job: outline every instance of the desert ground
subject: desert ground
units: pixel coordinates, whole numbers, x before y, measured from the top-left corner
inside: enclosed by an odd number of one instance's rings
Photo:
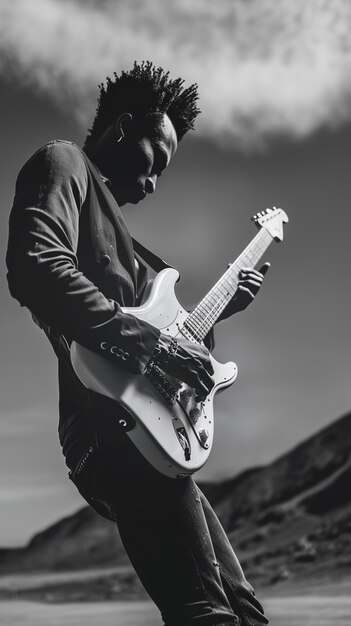
[[[161,626],[161,622],[156,609],[150,602],[105,602],[61,604],[56,605],[25,601],[6,601],[0,603],[0,626],[97,626],[157,626]],[[351,617],[351,596],[287,596],[281,598],[275,597],[265,598],[266,612],[270,619],[271,626],[335,626],[349,626]]]
[[[140,595],[140,588],[131,582],[129,564],[115,568],[105,568],[66,572],[57,572],[17,573],[0,576],[0,626],[97,626],[161,626],[161,620],[157,610],[149,599]],[[264,587],[258,584],[256,591],[263,604],[271,626],[351,626],[351,577],[344,572],[343,578],[337,577],[337,571],[329,571],[328,575],[286,580],[276,584]]]

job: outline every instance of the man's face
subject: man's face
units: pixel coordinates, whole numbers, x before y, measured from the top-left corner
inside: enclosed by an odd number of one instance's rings
[[[117,146],[118,156],[115,167],[112,163],[109,174],[113,193],[119,205],[130,203],[136,204],[145,197],[147,193],[153,193],[156,187],[157,180],[168,165],[177,148],[177,138],[175,129],[168,116],[164,114],[155,124],[155,129],[141,137],[137,137],[131,132],[126,132]]]

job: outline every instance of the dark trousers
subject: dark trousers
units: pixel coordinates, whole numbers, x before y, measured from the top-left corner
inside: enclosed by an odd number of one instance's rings
[[[165,626],[212,625],[226,624],[246,626],[258,626],[269,623],[250,584],[246,580],[238,560],[214,511],[191,477],[180,479],[167,478],[155,470],[140,454],[125,434],[119,431],[115,420],[105,416],[95,419],[93,426],[88,427],[84,416],[75,415],[65,422],[65,428],[61,429],[60,436],[71,478],[84,498],[100,513],[116,521],[121,538],[131,562],[147,592],[160,610]]]

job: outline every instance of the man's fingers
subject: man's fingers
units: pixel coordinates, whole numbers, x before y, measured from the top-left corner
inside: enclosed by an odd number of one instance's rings
[[[238,289],[239,290],[243,292],[247,293],[251,295],[253,295],[251,291],[248,287],[243,284],[239,284]]]
[[[262,283],[262,279],[259,279],[255,277],[255,279],[249,278],[244,279],[240,281],[239,286],[243,286],[248,287],[252,286],[258,289],[261,285]]]
[[[214,374],[214,369],[211,361],[208,357],[208,359],[202,361],[201,364],[201,365],[204,369],[209,377]]]
[[[243,268],[239,273],[243,276],[247,276],[251,275],[262,279],[262,275],[263,277],[267,272],[270,266],[270,265],[269,261],[263,264],[263,266],[258,270],[257,270],[253,268]]]
[[[204,370],[197,372],[196,380],[196,384],[195,388],[197,397],[202,401],[205,399],[210,392],[213,386],[214,382],[207,374]]]
[[[251,271],[249,272],[242,272],[240,275],[240,282],[242,282],[246,281],[250,279],[255,280],[260,282],[260,285],[262,282],[264,277],[263,276],[263,275],[258,272]]]
[[[267,262],[266,263],[265,262],[261,268],[260,268],[259,272],[264,276],[267,272],[270,266],[270,264],[271,263]]]
[[[205,385],[206,389],[210,390],[213,386],[214,382],[213,379],[206,368],[202,368],[198,371],[198,375],[202,383]]]
[[[249,288],[244,286],[245,285],[240,284],[237,291],[239,291],[242,293],[242,297],[246,297],[245,298],[250,300],[254,298],[254,294],[252,292]]]
[[[207,349],[201,347],[201,353],[193,356],[195,366],[195,369],[190,368],[191,374],[191,382],[188,383],[194,388],[198,401],[203,401],[210,392],[214,384],[214,379],[210,376],[214,373],[214,369],[208,353]]]

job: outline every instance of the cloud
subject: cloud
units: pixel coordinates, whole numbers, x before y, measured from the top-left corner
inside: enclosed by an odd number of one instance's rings
[[[62,105],[69,105],[82,125],[89,124],[95,109],[97,86],[106,76],[131,66],[134,59],[150,59],[170,70],[172,76],[181,75],[188,82],[199,82],[202,114],[197,124],[198,135],[218,141],[229,141],[246,149],[264,145],[271,138],[282,134],[300,139],[324,126],[334,127],[351,120],[351,5],[345,0],[298,0],[294,3],[290,0],[219,0],[172,0],[99,0],[3,0],[0,7],[0,73],[11,79],[18,79],[47,93]]]

